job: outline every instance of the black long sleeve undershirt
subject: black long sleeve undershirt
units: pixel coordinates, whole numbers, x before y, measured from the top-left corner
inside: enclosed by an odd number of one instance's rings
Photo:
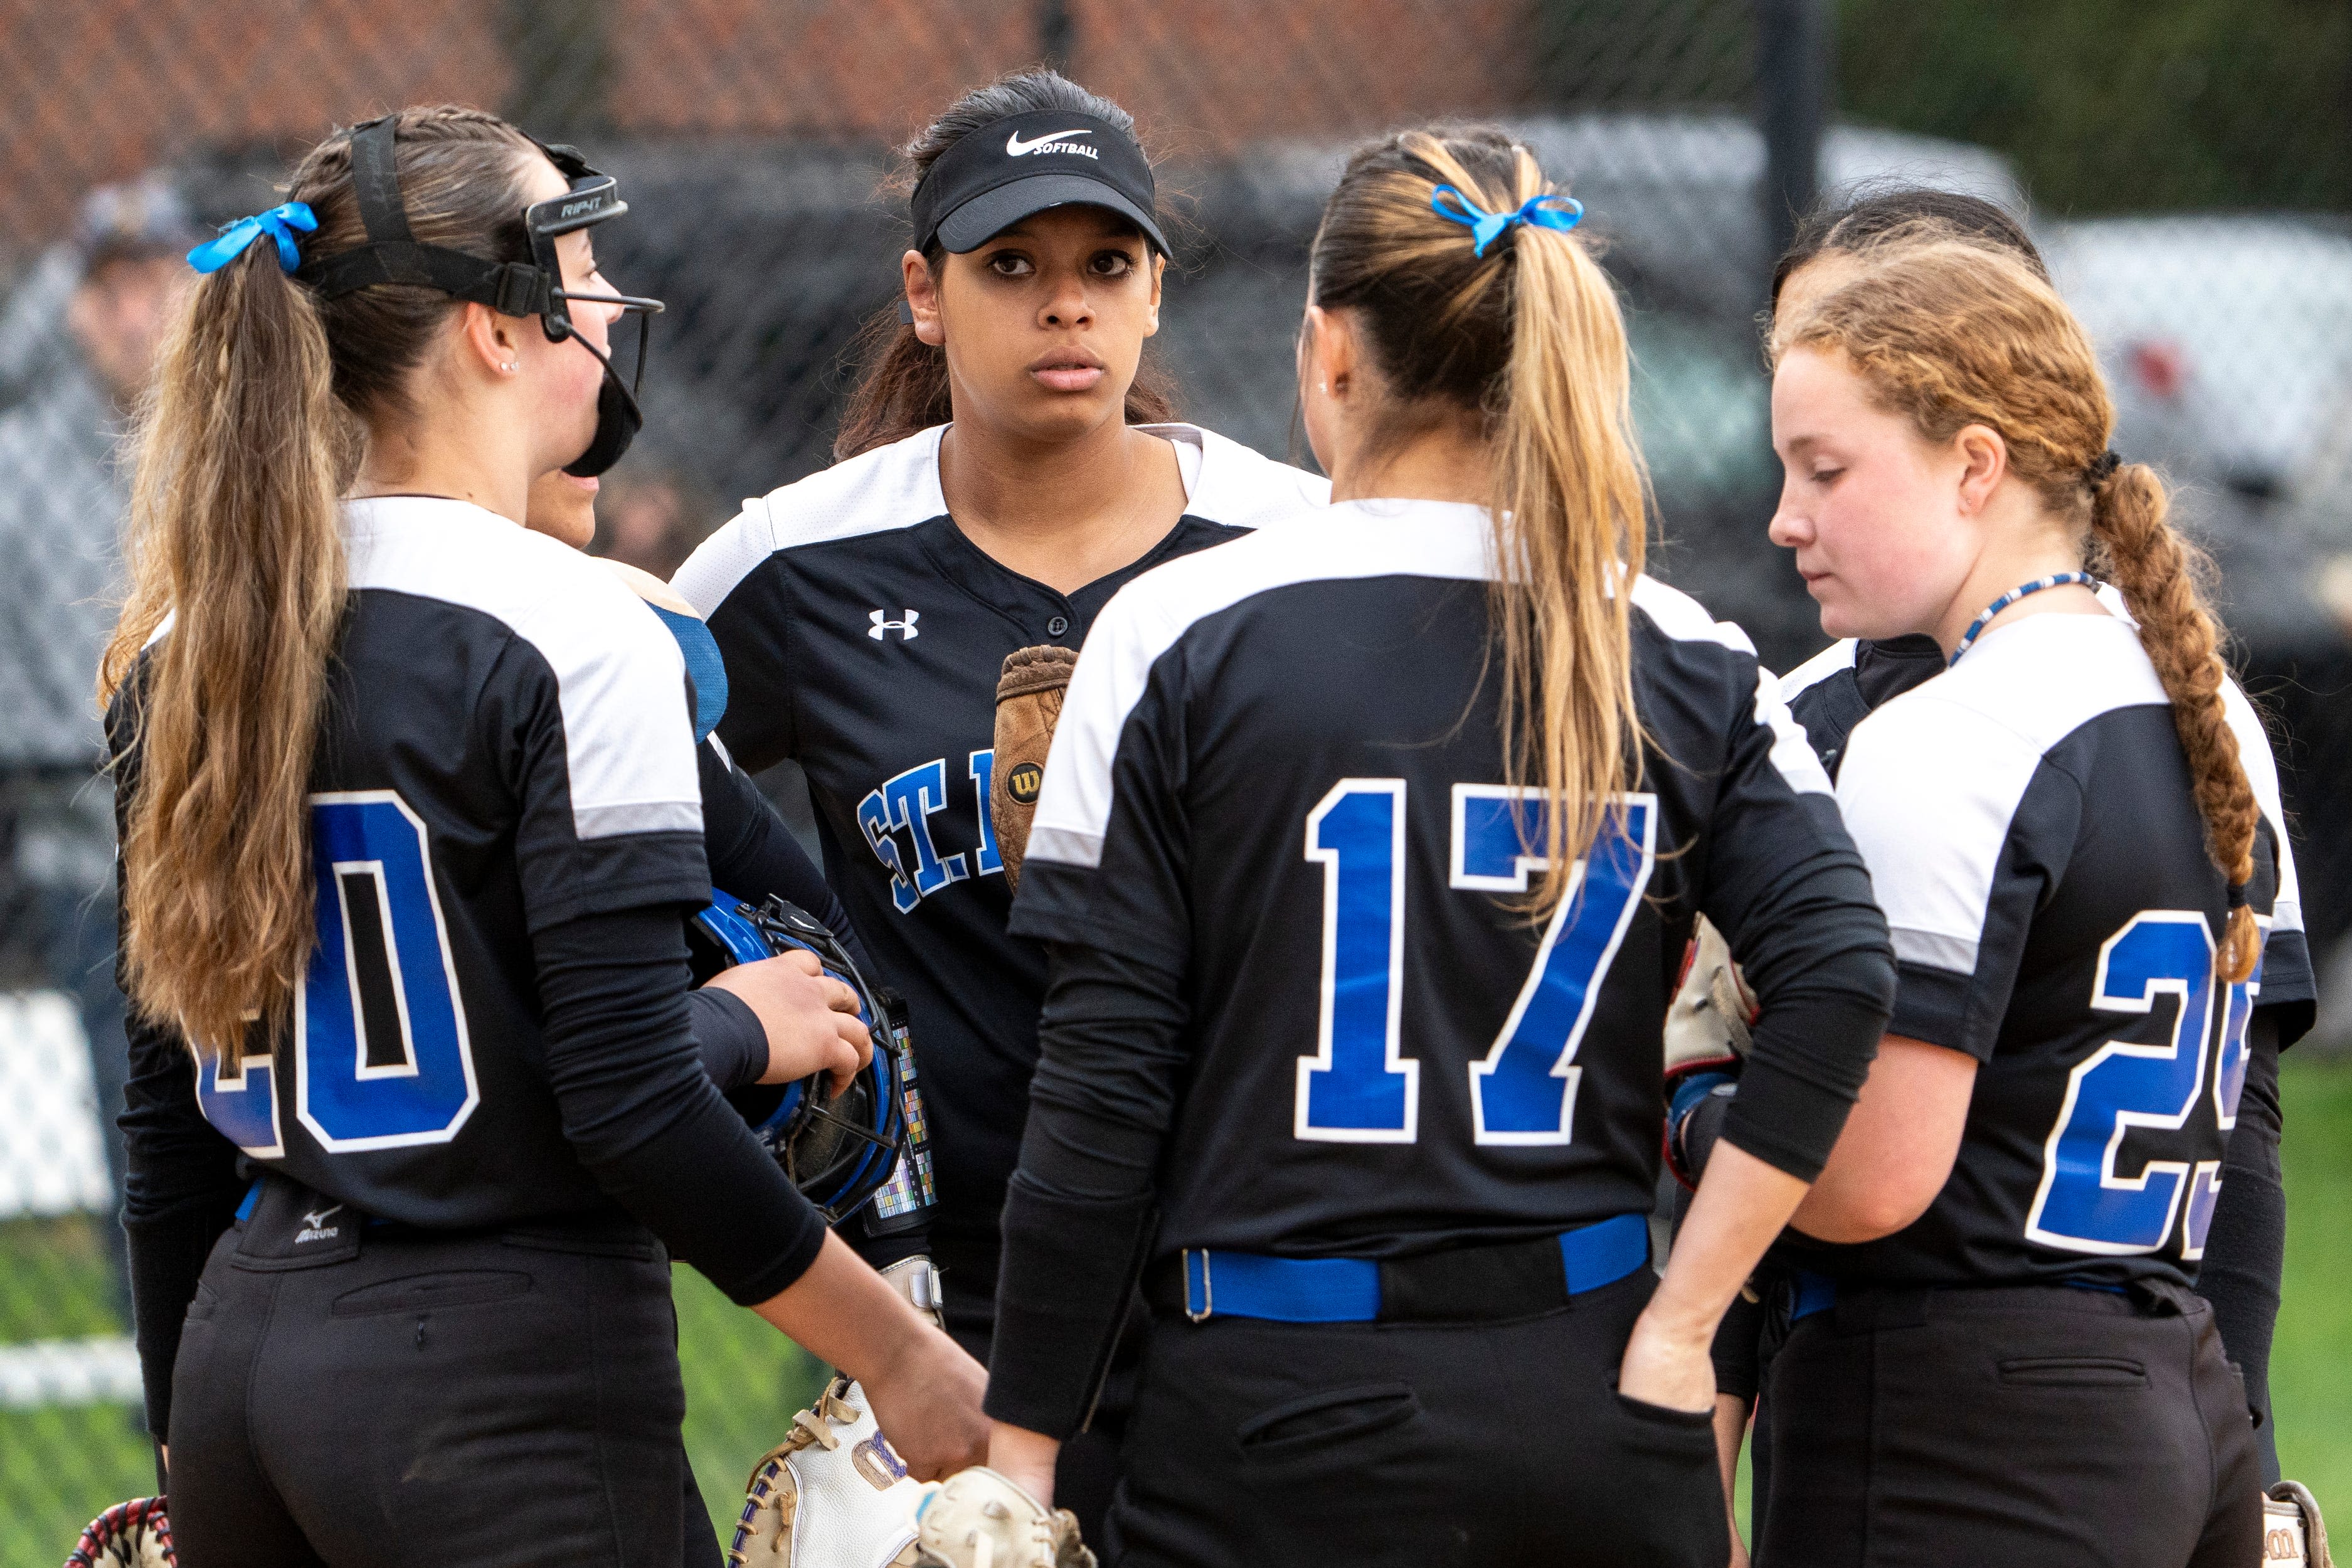
[[[691,1029],[704,1071],[722,1093],[750,1087],[767,1070],[768,1050],[764,1027],[748,1003],[726,990],[704,986],[688,994]]]
[[[2294,1021],[2279,1017],[2284,1007],[2256,1007],[2250,1022],[2248,1063],[2234,1130],[2229,1134],[2217,1199],[2195,1288],[2210,1304],[2226,1354],[2241,1367],[2250,1403],[2261,1415],[2256,1441],[2266,1486],[2280,1480],[2268,1373],[2283,1277],[2286,1212],[2280,1152],[2283,1121],[2278,1079],[2283,1025],[2291,1029]]]
[[[239,1173],[237,1151],[201,1116],[188,1051],[177,1034],[141,1018],[134,1009],[129,1022],[131,1070],[119,1122],[129,1152],[122,1220],[128,1242],[134,1335],[142,1367],[149,1429],[160,1437],[168,1433],[172,1377],[186,1314],[211,1248],[233,1219],[247,1182]]]
[[[1051,980],[1040,1022],[1041,1056],[1031,1087],[1031,1110],[1003,1215],[1005,1252],[1024,1266],[1001,1271],[986,1412],[995,1418],[1063,1439],[1084,1426],[1116,1340],[1113,1331],[1122,1320],[1152,1231],[1155,1169],[1176,1112],[1189,1016],[1181,976],[1134,958],[1083,946],[1058,944],[1050,949]]]
[[[751,778],[733,764],[714,738],[698,747],[706,850],[715,887],[757,904],[774,892],[822,922],[839,939],[862,974],[870,984],[887,985],[857,937],[846,912],[822,873]],[[724,1091],[747,1087],[766,1068],[765,1039],[748,1006],[730,996],[731,1010],[714,1001],[698,1004],[694,1026],[710,1077]],[[880,1236],[867,1234],[866,1209],[845,1218],[837,1228],[866,1261],[877,1268],[929,1251],[929,1224]],[[724,995],[706,989],[693,993],[697,999]],[[731,1012],[740,1016],[717,1017],[709,1015]]]
[[[783,1290],[813,1263],[824,1240],[824,1224],[718,1090],[689,1036],[684,931],[674,910],[649,908],[584,917],[541,931],[532,941],[544,1020],[547,1069],[567,1140],[599,1185],[738,1304],[751,1305]]]
[[[1825,795],[1805,795],[1802,807],[1822,819],[1822,843],[1816,852],[1794,862],[1774,864],[1770,881],[1710,889],[1702,904],[1726,935],[1761,1005],[1738,1094],[1727,1110],[1721,1135],[1776,1168],[1810,1183],[1819,1176],[1868,1074],[1895,1002],[1895,979],[1890,938],[1862,860],[1845,840],[1833,801]]]
[[[842,906],[818,868],[750,777],[733,765],[713,739],[697,748],[702,800],[705,850],[715,886],[757,904],[769,893],[778,894],[823,923],[840,939],[863,974],[881,984]]]

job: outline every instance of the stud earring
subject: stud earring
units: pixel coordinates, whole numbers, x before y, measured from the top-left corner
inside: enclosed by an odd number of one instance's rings
[[[517,362],[509,361],[503,363],[500,368],[504,373],[513,374],[517,369]]]

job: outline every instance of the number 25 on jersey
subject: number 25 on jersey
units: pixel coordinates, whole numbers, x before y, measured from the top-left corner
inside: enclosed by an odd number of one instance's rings
[[[1309,1141],[1411,1143],[1417,1138],[1421,1062],[1403,1054],[1401,1027],[1406,928],[1407,782],[1401,779],[1345,779],[1335,784],[1306,819],[1305,855],[1325,873],[1318,1049],[1297,1062],[1294,1133]],[[1570,1141],[1578,1078],[1575,1058],[1601,987],[1654,868],[1655,796],[1622,795],[1538,942],[1529,973],[1489,1052],[1468,1066],[1475,1142],[1488,1145],[1565,1144]],[[1450,888],[1482,894],[1526,893],[1531,874],[1547,869],[1548,804],[1539,787],[1456,784],[1450,798]]]
[[[2146,1159],[2136,1175],[2126,1175],[2126,1141],[2136,1127],[2169,1131],[2186,1127],[2202,1098],[2210,1094],[2216,1124],[2225,1139],[2234,1126],[2247,1065],[2247,1032],[2260,981],[2260,963],[2247,982],[2220,988],[2214,973],[2215,943],[2203,912],[2146,910],[2103,943],[2090,1005],[2105,1013],[2149,1015],[2167,995],[2173,1001],[2169,1035],[2161,1044],[2110,1040],[2072,1070],[2063,1108],[2045,1142],[2042,1175],[2025,1227],[2030,1240],[2066,1251],[2106,1255],[2145,1254],[2162,1250],[2179,1219],[2181,1257],[2200,1258],[2219,1186],[2219,1160]],[[2214,1046],[2217,1005],[2220,1012],[2218,1049]]]

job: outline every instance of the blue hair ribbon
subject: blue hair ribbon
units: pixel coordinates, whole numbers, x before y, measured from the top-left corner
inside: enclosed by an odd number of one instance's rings
[[[291,275],[302,264],[295,232],[310,233],[317,229],[319,224],[310,207],[303,202],[289,202],[224,226],[220,236],[195,247],[187,254],[189,264],[201,273],[212,274],[242,254],[257,238],[266,233],[275,240],[281,270]]]
[[[1532,197],[1512,212],[1496,214],[1485,211],[1452,184],[1437,185],[1431,200],[1431,208],[1441,216],[1472,229],[1475,255],[1482,258],[1490,244],[1512,227],[1529,225],[1565,233],[1575,227],[1584,214],[1582,205],[1570,196],[1554,194]]]

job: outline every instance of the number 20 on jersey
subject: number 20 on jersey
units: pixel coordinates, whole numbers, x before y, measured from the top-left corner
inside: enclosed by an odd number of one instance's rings
[[[1406,931],[1407,782],[1401,779],[1344,779],[1333,786],[1306,819],[1305,853],[1324,873],[1318,1051],[1297,1061],[1294,1132],[1300,1140],[1410,1143],[1417,1138],[1421,1062],[1403,1054],[1401,1028]],[[1654,868],[1655,796],[1622,795],[1589,854],[1576,866],[1567,896],[1544,930],[1529,972],[1489,1052],[1468,1066],[1475,1142],[1486,1145],[1559,1145],[1570,1142],[1578,1079],[1576,1056],[1608,972]],[[1481,895],[1524,893],[1549,863],[1539,849],[1549,837],[1549,805],[1541,788],[1457,783],[1451,791],[1449,887]]]
[[[395,792],[321,793],[310,799],[317,942],[297,994],[291,1053],[296,1114],[321,1148],[332,1153],[449,1142],[474,1111],[480,1096],[456,969],[436,887],[425,824]],[[249,1045],[237,1047],[236,1060],[207,1048],[198,1067],[198,1099],[205,1118],[250,1156],[283,1157],[277,1059]]]

